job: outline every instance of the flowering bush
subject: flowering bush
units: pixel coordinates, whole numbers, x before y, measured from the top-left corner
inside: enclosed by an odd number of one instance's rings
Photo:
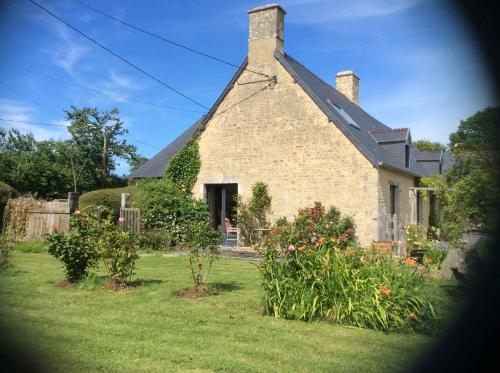
[[[197,288],[202,288],[206,282],[211,269],[212,265],[215,260],[219,259],[220,255],[219,246],[222,238],[220,230],[217,230],[212,228],[209,220],[202,222],[193,222],[188,227],[185,242],[189,250],[188,263],[196,289]]]
[[[123,284],[129,282],[131,277],[134,273],[136,261],[139,257],[137,253],[134,236],[128,230],[123,230],[121,226],[123,222],[119,220],[119,227],[109,219],[101,223],[102,233],[98,240],[99,254],[106,268],[109,277],[113,284]]]
[[[429,238],[425,227],[417,224],[409,224],[404,226],[404,229],[407,235],[406,246],[408,250],[427,250],[435,248],[436,241]]]
[[[135,268],[135,262],[138,257],[132,234],[121,229],[121,225],[114,224],[112,213],[107,207],[88,205],[74,212],[70,219],[70,231],[66,233],[58,231],[57,227],[53,227],[53,233],[48,234],[47,238],[49,245],[48,252],[63,262],[68,282],[78,282],[88,275],[88,270],[94,266],[102,259],[108,272],[110,278],[114,283],[128,281],[132,275]]]
[[[263,300],[265,312],[278,318],[309,320],[321,318],[336,323],[387,331],[405,331],[422,330],[432,327],[435,316],[432,306],[426,297],[420,290],[425,287],[427,279],[424,269],[412,258],[401,259],[371,249],[367,250],[360,248],[355,241],[353,220],[349,218],[342,218],[338,210],[331,208],[327,213],[320,203],[316,203],[314,207],[300,210],[294,222],[279,221],[267,241],[263,260],[260,266],[264,295]]]
[[[437,270],[441,268],[441,265],[447,255],[447,251],[440,249],[434,248],[426,251],[423,257],[422,262],[423,266],[428,269],[432,269]]]
[[[107,208],[102,207],[98,208],[89,205],[82,209],[74,212],[70,219],[70,231],[66,233],[58,231],[57,227],[53,227],[53,233],[47,234],[48,246],[48,252],[64,263],[67,280],[70,282],[77,282],[87,275],[89,269],[98,262],[99,256],[97,240],[102,232],[102,228],[100,222],[104,219],[108,219],[111,213]]]

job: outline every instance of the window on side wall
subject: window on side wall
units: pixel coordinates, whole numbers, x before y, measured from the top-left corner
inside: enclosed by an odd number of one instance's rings
[[[410,168],[410,145],[406,144],[405,147],[405,168]]]

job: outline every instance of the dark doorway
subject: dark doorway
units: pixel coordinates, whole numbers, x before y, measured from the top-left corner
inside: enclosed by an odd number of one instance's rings
[[[225,233],[224,225],[223,223],[225,218],[228,217],[232,225],[235,226],[236,222],[236,198],[238,194],[238,184],[205,184],[206,197],[212,221],[213,228],[220,228]]]

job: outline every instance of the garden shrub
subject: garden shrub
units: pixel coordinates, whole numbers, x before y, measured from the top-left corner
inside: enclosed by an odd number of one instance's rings
[[[143,229],[137,237],[138,245],[142,250],[150,251],[168,251],[174,249],[172,237],[170,233],[166,229],[156,228],[151,228],[147,229]]]
[[[422,264],[426,267],[425,268],[437,270],[441,268],[441,264],[442,264],[447,255],[447,251],[443,249],[436,248],[433,248],[426,250],[422,260]]]
[[[326,211],[320,203],[316,203],[314,207],[300,210],[298,215],[292,223],[282,219],[273,227],[272,232],[267,240],[260,269],[264,293],[263,300],[265,312],[278,318],[298,319],[302,320],[325,319],[330,322],[385,331],[402,331],[429,330],[433,328],[436,317],[432,305],[421,290],[426,284],[425,269],[412,258],[401,259],[369,249],[363,249],[356,244],[353,220],[348,217],[341,217],[337,209],[333,208]]]
[[[131,193],[132,202],[134,200],[134,196],[137,190],[137,186],[127,186],[129,187],[117,188],[112,188],[95,190],[90,192],[85,193],[80,196],[79,201],[81,207],[88,205],[99,206],[104,206],[108,208],[112,213],[114,218],[118,218],[120,213],[121,201],[121,193]]]
[[[209,220],[204,221],[194,221],[189,224],[186,231],[185,243],[189,251],[188,262],[188,266],[190,269],[194,284],[196,288],[202,288],[206,282],[214,261],[220,258],[220,253],[219,246],[222,238],[220,230],[213,229]]]
[[[245,204],[239,195],[237,202],[237,219],[241,240],[245,245],[252,246],[259,242],[259,233],[255,229],[262,228],[267,228],[270,224],[268,218],[268,216],[271,210],[271,198],[268,192],[268,186],[262,182],[256,182],[252,188],[252,198]]]
[[[4,220],[3,219],[4,213],[8,200],[15,195],[15,190],[9,185],[4,182],[0,181],[0,232],[2,232],[4,224],[3,225]]]
[[[48,247],[48,253],[62,261],[65,268],[66,276],[68,282],[77,282],[87,275],[89,269],[97,263],[99,258],[99,254],[97,242],[98,238],[102,233],[102,227],[100,223],[103,219],[109,219],[111,212],[106,208],[89,205],[79,210],[75,211],[70,219],[70,231],[66,233],[58,231],[54,226],[54,232],[47,235]]]
[[[108,273],[109,278],[113,284],[125,284],[129,282],[136,268],[135,263],[139,257],[137,253],[137,248],[135,243],[135,239],[132,233],[123,229],[119,220],[120,226],[118,226],[110,219],[106,219],[101,224],[101,228],[102,232],[98,239],[99,256],[101,258]]]
[[[161,179],[152,179],[141,181],[138,187],[137,198],[137,204],[141,211],[141,221],[146,231],[151,230],[159,230],[170,239],[173,247],[177,246],[181,244],[186,233],[188,225],[194,222],[203,222],[210,219],[209,213],[205,201],[194,198],[190,194],[179,189],[172,181],[167,178]]]
[[[6,236],[4,235],[0,235],[0,272],[1,272],[6,268],[8,267],[9,263],[11,250],[11,246],[8,241]]]

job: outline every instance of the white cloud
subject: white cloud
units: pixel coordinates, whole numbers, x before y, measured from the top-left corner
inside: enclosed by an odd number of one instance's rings
[[[5,121],[0,121],[0,125],[5,128],[15,128],[23,132],[31,132],[37,140],[45,140],[52,139],[61,140],[69,138],[69,135],[66,129],[60,125],[68,126],[67,122],[63,120],[55,120],[47,122],[48,125],[39,125],[35,123],[39,121],[34,118],[37,110],[35,108],[17,103],[11,100],[0,99],[0,118],[7,120]]]
[[[45,49],[46,53],[49,53],[55,65],[60,67],[67,73],[73,75],[75,66],[89,53],[90,49],[88,46],[75,41],[69,30],[63,25],[55,24],[53,28],[59,39],[59,41],[55,47]]]

